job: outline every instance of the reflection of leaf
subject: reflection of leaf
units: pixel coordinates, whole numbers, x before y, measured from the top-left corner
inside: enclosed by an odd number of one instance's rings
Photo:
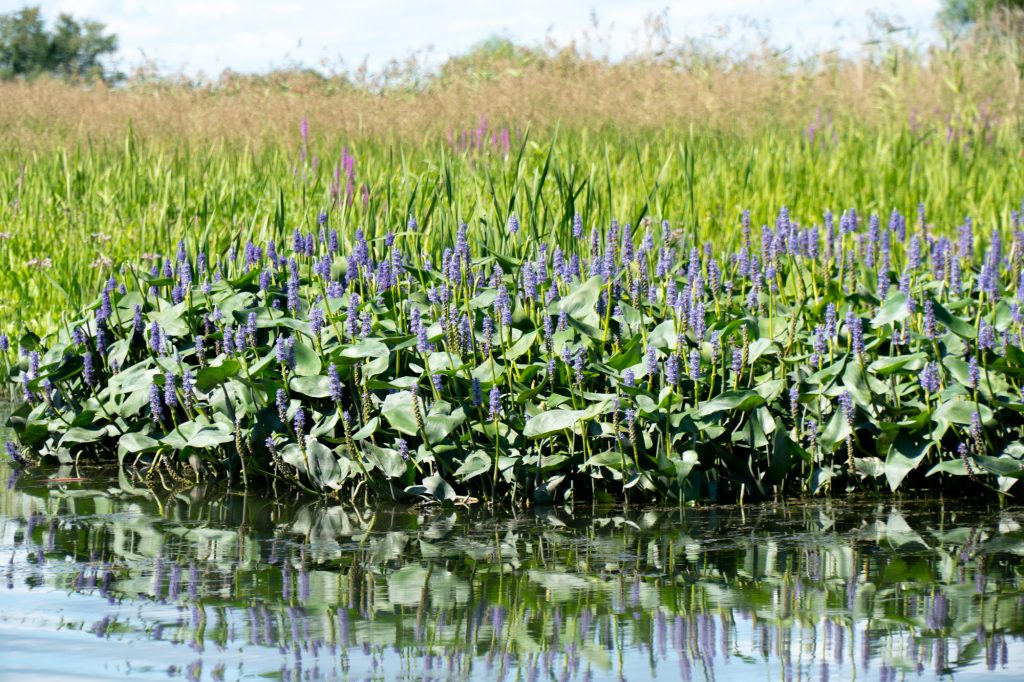
[[[389,601],[394,606],[418,606],[424,598],[424,590],[429,573],[428,569],[418,564],[412,564],[399,569],[390,575],[387,580]]]

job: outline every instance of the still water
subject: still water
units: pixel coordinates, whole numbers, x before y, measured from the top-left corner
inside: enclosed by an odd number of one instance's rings
[[[518,514],[408,507],[365,508],[200,488],[182,492],[137,488],[115,472],[85,471],[86,480],[69,480],[72,471],[17,471],[0,464],[0,678],[16,680],[88,679],[621,680],[880,680],[1024,678],[1024,509],[934,502],[847,501],[681,510],[551,509]]]

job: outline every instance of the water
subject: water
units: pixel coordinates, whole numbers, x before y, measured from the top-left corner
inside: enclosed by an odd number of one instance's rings
[[[483,510],[444,511],[436,508],[360,508],[203,489],[151,493],[109,473],[86,472],[87,481],[68,481],[71,471],[17,473],[0,465],[0,574],[0,679],[140,679],[601,680],[746,679],[789,680],[1020,679],[1024,674],[1024,509],[881,501],[792,503],[739,508],[644,511],[559,509],[495,516]]]

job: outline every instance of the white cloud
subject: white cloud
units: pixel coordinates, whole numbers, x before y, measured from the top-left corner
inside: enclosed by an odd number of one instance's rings
[[[869,10],[900,17],[919,35],[928,36],[940,0],[766,0],[667,0],[591,0],[582,2],[454,0],[448,3],[392,0],[313,0],[305,3],[270,0],[38,0],[48,18],[62,11],[105,22],[120,38],[122,67],[139,62],[143,53],[166,69],[215,74],[228,67],[241,71],[257,71],[292,60],[316,67],[324,58],[335,61],[340,55],[350,67],[367,60],[372,68],[431,45],[438,59],[465,51],[470,45],[495,33],[505,33],[519,41],[538,42],[549,36],[561,41],[580,38],[589,29],[592,12],[600,19],[599,34],[609,37],[615,46],[635,45],[645,17],[666,10],[672,37],[711,36],[723,23],[738,27],[740,19],[749,19],[769,29],[774,42],[803,51],[839,46],[846,51],[856,48],[867,34]],[[22,4],[21,0],[0,0],[0,11],[11,11]]]

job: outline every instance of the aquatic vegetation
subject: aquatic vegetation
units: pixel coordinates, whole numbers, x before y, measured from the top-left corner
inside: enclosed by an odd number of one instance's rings
[[[185,242],[148,268],[126,265],[79,318],[43,338],[25,333],[3,359],[23,401],[8,420],[20,442],[19,455],[69,462],[82,456],[112,459],[184,482],[222,474],[244,484],[263,477],[323,494],[354,495],[366,489],[391,498],[426,497],[453,504],[480,499],[545,502],[610,495],[635,500],[680,501],[880,487],[1007,491],[1024,472],[1022,319],[1024,232],[1015,211],[1013,239],[1005,244],[997,231],[979,241],[968,218],[954,240],[936,234],[921,210],[916,218],[826,214],[821,227],[796,224],[785,207],[755,235],[748,213],[741,218],[738,241],[728,250],[649,219],[583,232],[581,218],[566,227],[581,235],[564,248],[510,214],[499,245],[472,243],[464,223],[438,262],[417,252],[418,234],[411,230],[370,241],[358,230],[350,244],[323,219],[314,233],[296,229],[288,243],[243,243],[224,254],[208,254]]]

